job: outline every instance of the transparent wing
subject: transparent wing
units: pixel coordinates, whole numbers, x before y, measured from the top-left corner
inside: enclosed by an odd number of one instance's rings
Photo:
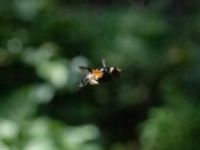
[[[87,74],[92,72],[91,68],[89,67],[79,66],[79,70],[80,69],[82,73]]]
[[[90,81],[86,76],[85,78],[83,78],[80,82],[79,87],[82,87],[87,85]]]
[[[103,57],[102,62],[103,67],[106,67],[106,62],[104,58]]]

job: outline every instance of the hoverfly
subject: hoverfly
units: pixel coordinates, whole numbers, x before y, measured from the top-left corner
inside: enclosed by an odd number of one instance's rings
[[[105,60],[103,58],[102,60],[102,67],[93,69],[89,67],[80,66],[79,68],[85,75],[81,81],[80,82],[79,87],[81,87],[85,86],[89,84],[90,85],[95,85],[105,83],[112,80],[114,78],[119,76],[121,71],[122,70],[116,67],[108,67],[106,64]]]

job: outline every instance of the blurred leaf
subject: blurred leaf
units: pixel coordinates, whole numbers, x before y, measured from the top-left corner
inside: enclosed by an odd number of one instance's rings
[[[168,106],[164,108],[156,109],[152,111],[150,119],[145,123],[144,129],[142,133],[142,137],[141,137],[143,148],[145,150],[165,150],[170,149],[174,150],[181,149],[192,149],[196,150],[200,148],[199,145],[200,136],[198,136],[199,134],[199,128],[198,124],[200,123],[199,112],[199,106],[193,106],[187,102],[183,101],[182,100],[182,104],[180,104],[175,107]]]

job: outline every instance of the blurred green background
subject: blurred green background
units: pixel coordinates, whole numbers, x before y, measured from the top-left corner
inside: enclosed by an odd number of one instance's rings
[[[200,2],[196,0],[109,0],[9,0],[0,0],[0,106],[0,150],[200,150],[200,50]],[[107,84],[96,86],[89,86],[79,89],[78,84],[82,76],[77,67],[81,65],[83,66],[100,67],[102,58],[107,59],[107,64],[124,69],[121,77]]]

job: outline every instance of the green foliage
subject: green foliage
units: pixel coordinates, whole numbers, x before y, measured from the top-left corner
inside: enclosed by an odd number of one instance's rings
[[[143,131],[142,132],[142,137],[141,137],[143,148],[145,150],[169,150],[167,149],[176,150],[182,150],[180,149],[190,150],[188,149],[198,150],[200,147],[199,143],[200,139],[199,127],[200,119],[199,106],[194,106],[187,102],[183,101],[179,105],[173,106],[169,105],[162,108],[156,109],[151,112],[151,115],[149,120],[145,123],[145,127]]]
[[[199,66],[199,45],[200,41],[199,34],[200,30],[199,25],[200,3],[193,0],[188,3],[186,0],[181,1],[151,1],[139,0],[131,2],[127,0],[101,1],[96,1],[31,0],[0,0],[0,7],[0,103],[0,150],[101,150],[105,149],[116,150],[142,149],[147,150],[160,150],[199,149],[199,104],[200,73]],[[102,58],[106,59],[108,65],[120,67],[123,71],[121,77],[107,84],[79,89],[78,86],[81,74],[77,67],[82,66],[100,67]]]
[[[39,118],[17,124],[15,122],[8,120],[0,120],[0,130],[1,132],[0,137],[1,141],[0,146],[2,150],[12,149],[21,150],[21,149],[26,150],[47,150],[45,149],[54,150],[66,149],[73,150],[77,150],[81,149],[88,150],[102,150],[101,146],[97,142],[99,135],[99,131],[95,126],[91,125],[85,125],[74,127],[67,126],[60,123],[44,117],[39,117]]]

